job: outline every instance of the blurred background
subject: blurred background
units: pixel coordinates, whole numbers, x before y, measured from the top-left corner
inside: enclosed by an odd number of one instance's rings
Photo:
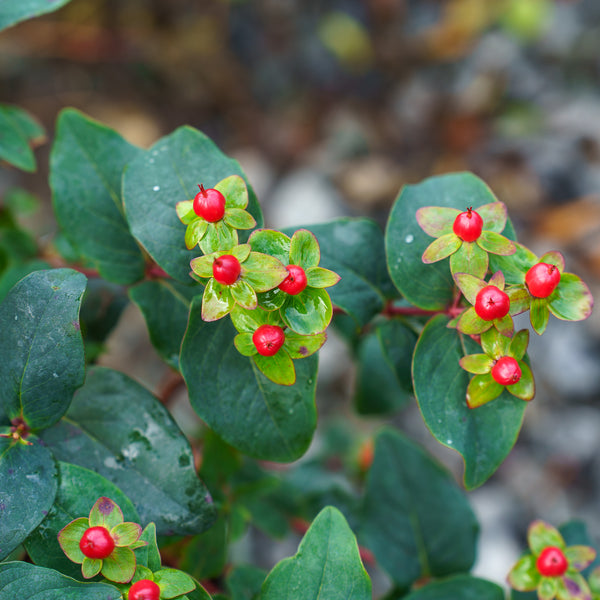
[[[0,101],[19,105],[40,119],[52,141],[55,118],[62,107],[73,106],[119,131],[127,140],[144,148],[184,123],[199,128],[242,165],[260,199],[269,226],[279,227],[323,221],[346,215],[371,217],[383,225],[401,186],[440,173],[469,169],[483,178],[507,208],[522,241],[538,254],[554,248],[566,254],[567,270],[581,275],[598,299],[600,287],[600,2],[593,0],[73,0],[59,11],[15,26],[0,34]],[[574,324],[551,321],[545,336],[532,342],[531,355],[538,387],[517,446],[493,478],[469,496],[483,524],[477,573],[500,582],[524,546],[525,527],[536,517],[558,524],[573,518],[585,519],[597,541],[600,535],[600,320],[596,311],[588,321]],[[157,391],[168,382],[167,368],[152,354],[141,318],[131,306],[126,309],[101,361],[129,373]],[[343,342],[333,334],[323,353],[318,407],[323,417],[342,413],[364,432],[374,431],[383,420],[352,417],[353,363]],[[57,227],[51,215],[47,143],[36,150],[39,167],[34,175],[7,169],[0,170],[0,194],[17,185],[39,198],[40,208],[24,219],[43,241],[51,238]],[[426,430],[414,402],[392,420],[427,447],[461,479],[463,469],[456,454],[438,445]]]

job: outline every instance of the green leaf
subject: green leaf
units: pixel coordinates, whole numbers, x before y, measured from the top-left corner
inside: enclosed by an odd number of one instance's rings
[[[198,533],[210,526],[215,516],[215,510],[208,492],[195,473],[192,451],[186,439],[161,403],[144,388],[123,374],[104,368],[92,368],[89,372],[84,386],[75,396],[66,418],[52,428],[44,432],[44,440],[58,458],[96,471],[114,483],[132,499],[143,523],[154,521],[160,535],[182,535]]]
[[[476,277],[481,278],[485,277],[488,270],[488,266],[489,260],[487,252],[480,247],[476,242],[463,242],[458,251],[450,257],[450,270],[453,275],[460,273],[468,273]]]
[[[494,583],[467,575],[456,575],[439,581],[429,583],[404,597],[402,600],[504,600],[505,596],[504,591],[501,587]]]
[[[33,531],[25,542],[25,547],[29,555],[36,564],[54,569],[75,578],[81,578],[81,569],[64,555],[58,543],[58,533],[69,523],[82,515],[87,515],[98,497],[105,496],[111,498],[123,511],[126,521],[139,521],[139,516],[129,498],[116,486],[98,473],[72,464],[60,462],[58,466],[60,483],[53,506],[38,528]],[[78,557],[80,553],[78,542],[88,525],[88,519],[84,518],[84,529],[77,538],[76,547]],[[83,560],[82,554],[79,562]]]
[[[399,320],[393,319],[378,324],[373,332],[362,339],[357,351],[358,363],[357,381],[354,401],[359,414],[385,414],[397,411],[408,402],[412,391],[411,368],[412,356],[417,337],[415,333]]]
[[[202,580],[213,577],[218,577],[223,573],[227,560],[227,520],[220,515],[214,525],[201,535],[195,536],[186,543],[180,555],[182,559],[178,566],[198,580]]]
[[[302,266],[305,270],[311,267],[318,267],[320,260],[320,251],[317,239],[313,233],[305,229],[299,229],[292,235],[290,247],[289,264]]]
[[[244,356],[249,357],[255,355],[257,351],[252,339],[252,334],[248,332],[244,332],[237,335],[234,339],[234,344],[239,353]]]
[[[320,266],[333,271],[341,277],[340,282],[329,290],[332,302],[352,317],[362,327],[384,308],[385,296],[396,294],[387,271],[384,242],[382,231],[376,223],[367,219],[357,219],[343,218],[328,223],[309,226],[319,241],[321,257]]]
[[[317,366],[316,355],[297,362],[296,367],[297,382],[294,386],[284,387],[271,383],[248,358],[241,356],[234,346],[233,340],[236,332],[232,324],[226,319],[212,324],[201,321],[199,301],[197,297],[193,302],[187,332],[182,344],[181,369],[188,388],[191,404],[204,421],[221,437],[231,445],[254,457],[284,462],[294,460],[302,455],[308,447],[316,425],[316,412],[314,402]]]
[[[520,379],[517,383],[507,386],[507,390],[513,395],[525,401],[530,401],[535,396],[535,385],[532,372],[529,366],[523,361],[519,361],[519,366],[521,369],[522,374]]]
[[[102,526],[109,530],[124,521],[124,517],[121,509],[116,503],[109,498],[105,497],[99,497],[92,507],[89,516],[90,527]]]
[[[231,596],[231,600],[253,600],[259,593],[263,582],[266,577],[267,572],[257,567],[249,565],[237,565],[226,575],[225,585]]]
[[[81,572],[84,579],[89,579],[94,577],[99,574],[101,570],[104,562],[100,559],[93,559],[89,557],[84,556],[81,567]]]
[[[193,209],[193,200],[185,200],[177,203],[175,207],[177,215],[184,225],[189,225],[193,221],[199,218]]]
[[[126,583],[132,580],[136,567],[135,553],[130,548],[117,546],[110,555],[102,560],[101,574],[107,579],[119,583]]]
[[[558,530],[548,523],[541,520],[536,520],[530,524],[527,534],[528,543],[531,550],[536,557],[541,553],[543,549],[549,546],[555,546],[563,550],[566,546],[564,539]]]
[[[502,233],[506,226],[508,216],[507,215],[507,209],[505,204],[501,202],[495,202],[484,205],[477,208],[477,212],[483,220],[483,230],[498,233]]]
[[[115,587],[104,583],[82,583],[74,580],[54,570],[22,562],[8,562],[0,564],[0,599],[9,600],[16,598],[28,598],[43,597],[43,600],[91,600],[121,600],[121,594]]]
[[[241,210],[246,208],[249,202],[248,189],[244,180],[238,175],[233,175],[222,179],[213,187],[224,195],[226,199],[226,209],[232,209]]]
[[[460,366],[469,373],[482,375],[490,372],[494,362],[490,357],[485,354],[475,354],[471,355],[465,356],[459,361]]]
[[[0,160],[5,161],[27,172],[34,172],[36,168],[36,160],[30,145],[35,138],[44,138],[44,130],[27,112],[15,106],[0,104],[0,129],[2,133],[0,140]],[[0,6],[0,29],[2,26],[5,8]]]
[[[330,270],[319,267],[312,267],[306,270],[307,282],[308,286],[315,288],[323,288],[330,287],[336,284],[340,281],[340,276],[336,273]]]
[[[232,322],[238,331],[245,332],[253,334],[260,325],[267,324],[277,324],[280,322],[277,316],[270,312],[265,311],[261,309],[251,310],[247,310],[239,306],[235,306],[231,313],[231,318]]]
[[[483,230],[476,243],[480,248],[489,253],[505,256],[510,256],[516,252],[516,247],[514,243],[498,233]]]
[[[80,565],[85,561],[86,557],[83,553],[80,547],[80,542],[83,536],[89,527],[89,519],[86,517],[79,517],[66,524],[59,532],[57,537],[60,548],[58,554],[60,554],[60,549],[69,560]],[[67,573],[72,569],[68,568]],[[65,559],[61,555],[60,559]],[[46,566],[42,562],[42,566]],[[79,577],[78,573],[75,577]]]
[[[291,240],[288,236],[279,231],[267,229],[260,229],[253,232],[248,240],[251,246],[253,251],[273,256],[281,261],[286,267],[289,263],[289,255]]]
[[[219,253],[213,253],[208,255],[203,255],[195,258],[190,261],[190,265],[193,271],[198,277],[205,278],[209,278],[213,276],[213,264]]]
[[[498,467],[513,447],[520,429],[526,404],[506,392],[493,402],[474,410],[469,409],[465,399],[469,376],[458,364],[464,353],[476,353],[480,347],[466,336],[463,340],[465,348],[463,352],[460,335],[455,331],[446,327],[447,320],[442,314],[431,319],[425,327],[416,346],[413,361],[413,378],[417,400],[427,427],[439,442],[457,450],[465,459],[465,472],[464,481],[467,489],[472,489],[484,483]],[[497,427],[502,422],[502,428]]]
[[[492,358],[497,359],[508,354],[511,340],[507,337],[503,335],[495,328],[491,328],[481,334],[481,344],[485,353]]]
[[[230,286],[231,294],[234,301],[243,308],[249,310],[254,310],[257,306],[257,296],[254,290],[247,282],[242,279],[240,279]]]
[[[517,332],[513,337],[510,342],[509,350],[507,354],[514,358],[518,361],[522,360],[526,353],[529,341],[529,330],[524,329]]]
[[[457,209],[434,206],[428,206],[417,209],[416,213],[416,220],[425,233],[432,237],[438,238],[453,232],[453,226],[454,222],[461,211]]]
[[[360,560],[356,539],[343,516],[338,510],[332,507],[327,507],[320,512],[305,535],[299,546],[297,554],[278,563],[269,574],[263,584],[259,600],[311,600],[320,597],[330,600],[371,600],[371,582]]]
[[[31,443],[27,445],[16,442],[8,438],[0,437],[0,507],[0,560],[5,558],[26,539],[29,534],[38,526],[50,509],[54,501],[58,485],[58,477],[56,463],[50,451],[42,445],[35,436],[31,435],[26,440]]]
[[[563,274],[565,267],[565,261],[564,257],[561,252],[555,251],[551,251],[546,253],[540,257],[538,262],[547,264],[554,265],[558,268],[560,273]]]
[[[402,190],[391,211],[386,230],[386,249],[389,272],[395,285],[401,293],[411,304],[426,310],[442,310],[453,300],[454,283],[446,264],[427,265],[421,262],[421,256],[426,247],[431,243],[431,238],[421,230],[416,220],[416,211],[433,203],[438,206],[462,210],[471,205],[476,211],[480,206],[497,201],[484,181],[469,173],[457,173],[429,178],[418,184],[405,186]],[[507,238],[514,239],[514,230],[509,222],[503,233]]]
[[[154,580],[159,586],[161,590],[161,597],[168,600],[192,591],[196,588],[196,585],[191,577],[185,573],[179,570],[170,568],[163,568],[154,574]]]
[[[362,510],[363,524],[361,535],[365,544],[374,554],[377,561],[399,587],[406,588],[422,576],[439,577],[470,569],[474,561],[478,525],[464,493],[459,489],[449,473],[427,455],[425,451],[394,430],[388,429],[380,433],[376,439],[374,460],[368,474]]]
[[[524,286],[520,285],[515,286],[510,286],[503,291],[509,296],[510,302],[510,310],[509,314],[513,316],[529,310],[531,301],[531,296]]]
[[[150,569],[150,571],[155,572],[161,568],[161,559],[157,544],[156,535],[156,527],[154,523],[149,523],[143,531],[138,541],[141,542],[146,542],[146,545],[138,547],[134,551],[137,562],[137,568],[141,565]]]
[[[490,267],[493,272],[502,271],[505,277],[507,284],[524,284],[526,273],[530,267],[539,262],[535,254],[521,244],[514,242],[517,251],[512,255],[508,256],[490,255]]]
[[[229,250],[238,244],[238,235],[237,230],[231,228],[222,221],[208,224],[206,233],[199,242],[200,249],[206,254],[209,254],[224,250]]]
[[[294,384],[296,380],[296,375],[293,361],[288,353],[283,349],[272,356],[263,356],[257,353],[252,358],[255,364],[265,377],[274,383],[281,385],[290,386]]]
[[[491,322],[484,320],[477,315],[474,308],[470,307],[461,314],[457,324],[457,329],[464,334],[473,335],[481,334],[491,328]]]
[[[537,592],[539,600],[554,600],[558,590],[558,581],[556,577],[542,577],[539,585],[537,589]]]
[[[471,379],[467,388],[466,401],[470,409],[475,409],[495,399],[503,393],[503,386],[495,381],[489,371],[484,374],[477,375]]]
[[[291,331],[286,331],[285,334],[284,350],[290,355],[293,360],[302,359],[312,355],[322,347],[326,340],[327,334],[323,333],[312,335],[301,335]]]
[[[115,541],[115,546],[129,546],[137,542],[142,532],[142,528],[139,524],[131,522],[125,522],[117,525],[110,531],[111,535]]]
[[[175,209],[177,202],[194,198],[199,183],[212,188],[224,178],[234,174],[244,176],[238,162],[225,156],[207,136],[190,127],[182,127],[160,140],[151,148],[132,161],[125,172],[123,180],[123,195],[127,217],[133,234],[153,258],[169,275],[185,283],[189,282],[189,262],[196,255],[185,248],[184,239],[185,226],[180,222]],[[262,216],[254,193],[249,185],[249,211],[261,226]]]
[[[236,229],[240,229],[244,230],[256,227],[256,220],[247,211],[235,208],[225,210],[224,220],[227,225]]]
[[[186,286],[173,280],[163,279],[145,281],[130,288],[129,293],[130,298],[140,309],[145,319],[152,344],[162,358],[175,369],[179,369],[179,353],[182,340],[186,330],[191,299],[203,289],[199,286]]]
[[[596,558],[596,551],[592,547],[580,545],[576,545],[565,548],[565,555],[569,563],[569,567],[579,571],[586,569]]]
[[[3,325],[0,349],[0,424],[8,424],[12,419],[21,418],[34,430],[50,426],[64,414],[68,407],[74,392],[83,382],[84,372],[84,353],[78,318],[79,308],[86,282],[85,276],[70,269],[58,269],[33,272],[15,285],[0,305],[0,321]]]
[[[537,298],[533,297],[530,306],[530,321],[534,330],[538,335],[542,335],[546,328],[549,320],[549,315],[550,313],[548,305],[548,300],[545,298]]]
[[[454,278],[457,285],[470,304],[475,305],[478,293],[487,285],[484,281],[477,277],[468,273],[455,273]]]
[[[327,292],[323,289],[306,287],[300,294],[288,297],[284,303],[280,310],[281,317],[285,324],[297,333],[304,335],[309,335],[323,332],[328,326],[332,318],[333,310],[330,298]]]
[[[197,218],[192,221],[187,227],[185,231],[184,241],[185,241],[186,248],[191,249],[195,248],[206,233],[209,223],[203,219]]]
[[[235,305],[235,301],[231,293],[230,287],[222,284],[211,278],[205,287],[202,299],[202,319],[206,321],[215,321],[220,319],[229,313]]]
[[[248,258],[242,264],[242,279],[248,283],[256,292],[265,292],[278,286],[288,275],[287,269],[277,258],[264,254],[256,252],[251,252]]]
[[[509,585],[513,588],[519,591],[530,591],[535,590],[541,579],[541,576],[536,566],[536,557],[531,554],[527,554],[518,560],[516,564],[512,568],[507,577]]]
[[[513,334],[514,328],[514,323],[509,313],[500,319],[494,319],[493,323],[495,328],[504,336],[509,337]]]
[[[448,257],[458,251],[464,243],[455,233],[448,233],[433,241],[425,250],[421,258],[424,264],[430,264],[435,263]]]
[[[548,307],[554,316],[562,320],[577,321],[585,319],[590,316],[593,306],[593,297],[587,285],[576,275],[569,273],[563,273],[560,281],[557,287],[548,299],[549,301]]]
[[[142,151],[124,140],[118,133],[73,109],[64,109],[58,118],[57,131],[50,158],[50,184],[53,194],[53,206],[58,221],[65,235],[84,257],[92,262],[104,278],[116,283],[130,284],[143,278],[145,265],[142,253],[131,234],[124,216],[121,194],[121,181],[123,170],[129,162],[142,155]]]

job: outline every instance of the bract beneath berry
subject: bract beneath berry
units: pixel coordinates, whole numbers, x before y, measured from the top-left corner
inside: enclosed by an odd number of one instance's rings
[[[108,557],[113,551],[115,547],[115,543],[107,529],[101,526],[96,526],[87,529],[81,539],[79,545],[82,552],[86,557],[94,559],[103,559]]]

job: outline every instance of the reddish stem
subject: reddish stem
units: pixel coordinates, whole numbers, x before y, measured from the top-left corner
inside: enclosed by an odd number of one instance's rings
[[[171,277],[159,266],[155,263],[150,263],[152,264],[147,265],[145,272],[146,277],[152,279],[167,278]]]

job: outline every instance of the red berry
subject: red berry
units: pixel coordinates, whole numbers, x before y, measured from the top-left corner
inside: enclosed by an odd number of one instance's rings
[[[160,588],[155,582],[147,579],[142,579],[133,584],[129,590],[128,595],[128,600],[159,600],[160,596]]]
[[[195,197],[193,201],[193,209],[196,214],[209,222],[217,222],[224,217],[226,200],[222,193],[215,189],[206,189],[200,184],[200,192]]]
[[[466,211],[459,214],[456,218],[453,225],[453,232],[465,242],[472,242],[478,239],[481,234],[483,226],[483,220],[479,214],[470,207]]]
[[[305,289],[307,285],[307,278],[304,270],[301,266],[295,265],[290,265],[286,267],[289,274],[278,287],[283,291],[291,295],[297,295]]]
[[[561,576],[568,570],[568,562],[562,550],[557,547],[551,546],[544,549],[537,558],[536,565],[539,572],[542,576],[551,577]]]
[[[232,255],[223,255],[213,261],[213,275],[216,281],[224,285],[231,285],[237,281],[241,272],[241,266],[237,258]]]
[[[113,551],[115,547],[115,543],[109,532],[105,527],[100,526],[96,526],[87,529],[81,539],[79,545],[82,552],[85,556],[94,559],[103,559],[108,557]]]
[[[285,340],[285,335],[283,330],[281,327],[274,325],[268,325],[264,324],[257,328],[252,336],[252,340],[259,354],[263,356],[273,356],[280,350]]]
[[[525,281],[530,292],[534,296],[540,298],[545,298],[550,296],[560,281],[561,277],[561,273],[556,266],[545,263],[538,263],[530,268],[527,272],[525,277]]]
[[[475,308],[476,314],[481,318],[487,321],[491,321],[496,319],[500,319],[508,314],[510,307],[510,300],[507,294],[502,291],[497,287],[489,284],[479,291],[476,297]]]
[[[497,360],[497,361],[492,368],[491,373],[494,380],[501,385],[511,385],[516,383],[520,380],[522,373],[517,361],[513,357],[505,356]]]

